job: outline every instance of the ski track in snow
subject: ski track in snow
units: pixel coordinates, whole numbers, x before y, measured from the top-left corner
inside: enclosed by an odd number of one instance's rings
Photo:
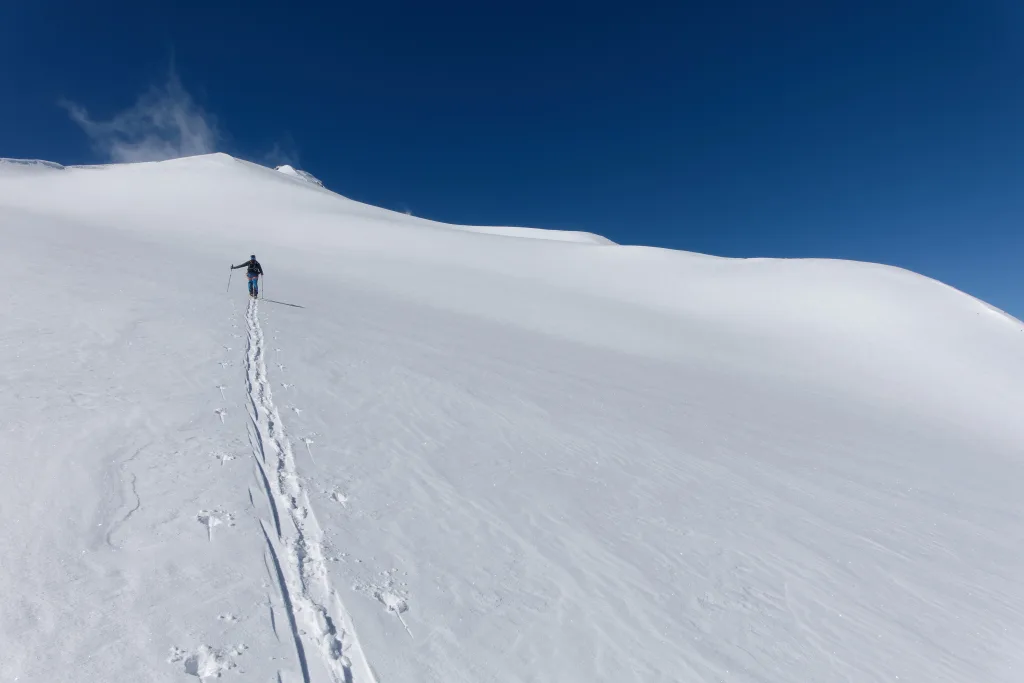
[[[245,365],[251,424],[250,442],[271,511],[276,540],[271,534],[266,523],[260,519],[261,526],[291,628],[303,682],[372,683],[375,679],[354,632],[350,615],[329,580],[323,551],[323,533],[311,508],[306,490],[297,472],[294,454],[273,399],[264,359],[264,340],[258,317],[258,302],[251,299],[246,314],[247,338]],[[319,653],[326,679],[309,661],[308,653]]]

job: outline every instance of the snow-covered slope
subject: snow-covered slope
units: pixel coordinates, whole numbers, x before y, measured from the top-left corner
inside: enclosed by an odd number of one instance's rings
[[[459,228],[370,207],[262,167],[215,155],[151,164],[81,169],[0,163],[0,262],[6,285],[0,299],[0,464],[0,680],[21,682],[242,680],[265,681],[1018,681],[1024,662],[1024,504],[1020,495],[1024,364],[1022,323],[934,280],[880,265],[830,261],[732,260],[512,229]],[[266,270],[263,302],[246,300],[242,273],[227,270],[254,252]]]

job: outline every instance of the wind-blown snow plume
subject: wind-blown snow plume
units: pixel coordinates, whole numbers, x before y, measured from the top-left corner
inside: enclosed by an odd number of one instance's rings
[[[274,142],[273,146],[267,153],[263,155],[262,161],[268,165],[276,167],[284,165],[288,165],[297,168],[301,165],[296,143],[290,133],[286,133],[282,139]]]
[[[117,114],[109,121],[94,120],[82,105],[63,99],[60,104],[67,110],[72,120],[79,125],[90,139],[95,150],[114,162],[130,162],[157,161],[214,152],[219,138],[215,120],[199,106],[184,88],[176,73],[171,71],[165,84],[151,87],[132,107]]]

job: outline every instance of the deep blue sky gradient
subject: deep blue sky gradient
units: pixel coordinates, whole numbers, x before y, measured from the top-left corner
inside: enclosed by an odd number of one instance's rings
[[[1024,318],[1024,278],[1020,267],[1024,232],[1024,4],[1014,0],[948,0],[871,2],[586,2],[222,2],[201,3],[43,0],[0,6],[0,156],[43,158],[69,164],[103,161],[57,102],[68,97],[102,120],[130,107],[149,86],[164,81],[172,62],[183,83],[225,132],[220,150],[259,161],[276,145],[298,157],[299,165],[351,198],[444,221],[590,230],[622,243],[647,244],[730,256],[829,257],[868,260],[903,266],[938,278]]]

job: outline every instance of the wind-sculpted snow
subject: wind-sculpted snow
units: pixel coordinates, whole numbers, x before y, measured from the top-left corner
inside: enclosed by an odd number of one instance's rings
[[[1024,422],[1024,328],[1017,319],[929,278],[879,265],[819,260],[734,260],[670,251],[448,226],[367,206],[261,167],[217,155],[158,163],[86,168],[0,163],[0,321],[0,681],[36,682],[225,680],[320,683],[377,681],[740,682],[846,681],[1017,682],[1024,664],[1024,554],[1021,550]],[[252,252],[267,270],[258,303],[226,269]]]

